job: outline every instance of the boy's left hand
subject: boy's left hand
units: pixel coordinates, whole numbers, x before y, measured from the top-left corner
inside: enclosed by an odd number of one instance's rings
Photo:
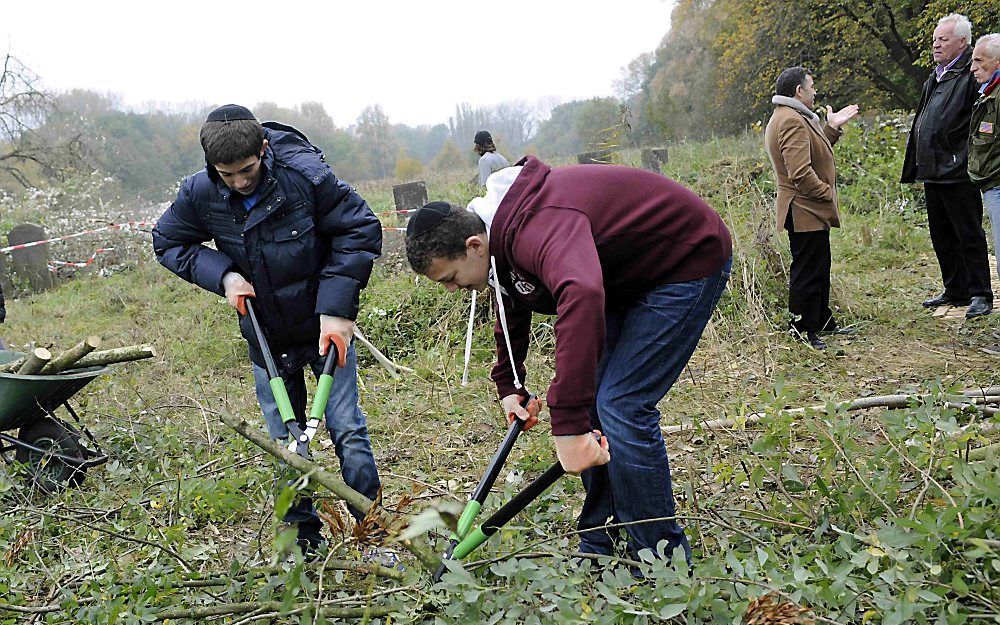
[[[554,436],[555,445],[558,459],[567,473],[577,475],[589,468],[606,464],[610,461],[610,456],[608,442],[598,429],[593,432],[579,435],[564,435]]]
[[[320,324],[319,351],[321,356],[325,356],[328,350],[332,335],[338,335],[345,346],[349,346],[354,335],[355,322],[349,319],[325,315],[320,315]],[[342,354],[338,357],[342,360],[347,354]]]

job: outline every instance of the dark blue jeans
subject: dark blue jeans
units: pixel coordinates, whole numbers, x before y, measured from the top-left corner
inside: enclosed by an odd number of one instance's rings
[[[681,374],[696,346],[728,281],[732,263],[731,257],[723,268],[708,277],[687,282],[663,285],[646,293],[627,309],[606,312],[606,342],[597,373],[597,395],[591,413],[591,424],[607,437],[611,459],[607,465],[590,469],[581,474],[587,494],[578,523],[579,530],[602,527],[609,523],[631,523],[640,520],[675,516],[675,507],[668,460],[657,405]],[[667,554],[680,545],[690,561],[690,547],[681,525],[675,519],[626,526],[628,554],[634,558],[639,549],[650,548],[655,554],[658,541],[667,540]],[[581,533],[581,551],[609,555],[613,552],[615,530],[592,530]]]
[[[340,462],[343,479],[347,485],[370,499],[374,499],[381,486],[367,430],[366,419],[359,405],[357,378],[357,360],[353,343],[348,349],[345,368],[335,368],[330,396],[325,411],[326,426],[335,446],[335,452]],[[254,364],[253,369],[257,396],[272,440],[287,439],[288,431],[278,411],[265,369]],[[310,498],[304,496],[297,499],[284,518],[285,523],[299,523],[301,537],[318,535],[322,523],[313,506]],[[304,424],[306,412],[307,395],[303,370],[283,376],[287,391],[297,418]],[[325,357],[321,357],[310,364],[317,379],[322,372]],[[360,520],[366,512],[349,508],[351,514]]]

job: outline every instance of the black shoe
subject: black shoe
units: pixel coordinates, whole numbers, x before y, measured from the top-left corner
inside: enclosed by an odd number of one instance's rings
[[[858,331],[858,327],[853,325],[840,327],[835,324],[833,328],[826,327],[818,332],[818,334],[838,335],[845,336],[856,334]]]
[[[931,308],[945,305],[958,306],[968,306],[970,302],[969,298],[955,298],[944,292],[937,296],[923,301],[922,303],[923,307]]]
[[[992,300],[983,296],[978,296],[972,298],[965,315],[967,319],[989,314],[992,310],[993,304]]]
[[[813,349],[820,350],[824,350],[828,347],[826,343],[820,338],[816,332],[809,331],[806,335],[806,341]]]

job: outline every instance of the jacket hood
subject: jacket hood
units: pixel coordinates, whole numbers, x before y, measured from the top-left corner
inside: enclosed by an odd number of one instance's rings
[[[508,189],[497,209],[489,229],[490,254],[497,257],[498,264],[506,268],[508,264],[506,260],[511,252],[506,234],[516,222],[519,209],[527,203],[541,188],[552,168],[533,156],[525,156],[513,166],[519,169],[519,173]]]
[[[516,166],[502,169],[490,175],[486,183],[487,192],[485,196],[475,198],[467,205],[467,210],[476,214],[484,221],[487,233],[489,233],[497,210],[523,168]]]

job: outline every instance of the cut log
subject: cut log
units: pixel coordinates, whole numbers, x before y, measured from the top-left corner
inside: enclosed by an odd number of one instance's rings
[[[144,345],[136,345],[93,352],[83,357],[73,365],[73,369],[100,366],[104,366],[117,363],[152,358],[156,356],[155,348],[151,345],[146,344]]]
[[[43,368],[40,373],[43,375],[55,374],[68,369],[83,357],[97,349],[100,346],[101,338],[97,336],[91,336],[56,357]]]
[[[26,357],[25,356],[21,356],[7,363],[0,367],[0,372],[5,373],[16,373],[19,368],[23,365]]]
[[[44,366],[50,362],[51,358],[51,353],[48,349],[39,347],[31,351],[27,356],[24,363],[17,372],[20,375],[28,375],[37,374]]]

